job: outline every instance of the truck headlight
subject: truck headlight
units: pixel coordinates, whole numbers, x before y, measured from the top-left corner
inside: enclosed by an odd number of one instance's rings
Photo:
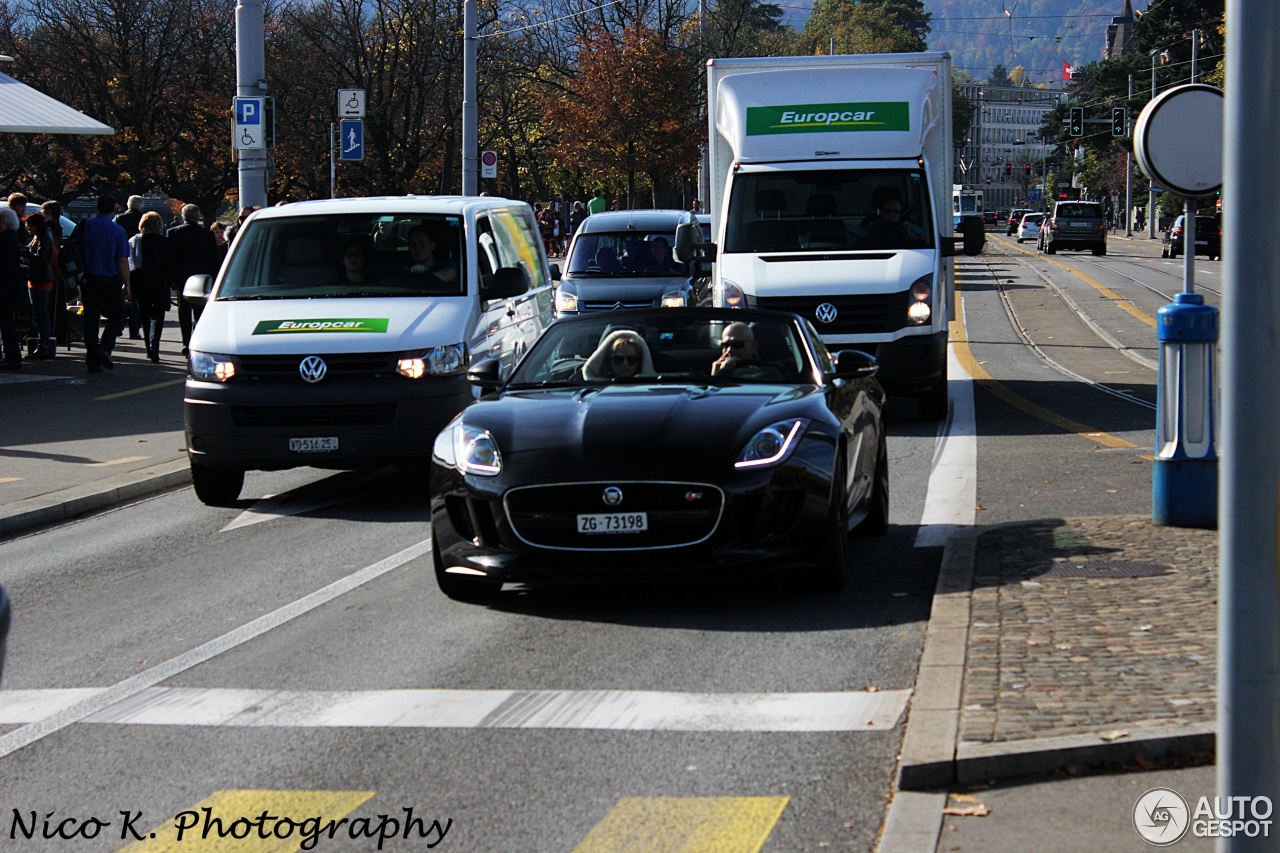
[[[229,355],[203,352],[192,350],[189,353],[189,372],[194,379],[226,383],[236,375],[236,369],[233,357]]]
[[[737,285],[728,280],[724,280],[713,287],[713,303],[714,307],[735,308],[746,308],[746,299],[744,293]]]
[[[466,347],[465,342],[406,352],[397,357],[396,372],[400,375],[410,379],[418,379],[428,375],[438,376],[455,375],[465,372],[467,364]]]
[[[687,306],[688,302],[686,294],[682,291],[670,291],[662,295],[661,300],[661,307],[668,308],[682,308]]]
[[[907,314],[909,322],[916,325],[925,325],[931,322],[932,310],[933,275],[929,274],[916,280],[912,285],[909,291]]]
[[[787,458],[794,449],[810,420],[805,418],[798,418],[775,423],[765,427],[750,438],[735,464],[735,469],[744,469],[768,467],[779,464]]]
[[[568,313],[576,313],[578,310],[578,299],[577,294],[557,288],[555,295],[554,309],[557,314]]]

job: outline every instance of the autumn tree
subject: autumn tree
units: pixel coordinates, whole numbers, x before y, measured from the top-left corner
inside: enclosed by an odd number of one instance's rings
[[[692,173],[698,160],[700,140],[706,135],[697,112],[698,65],[680,52],[665,49],[656,33],[638,25],[627,29],[619,36],[599,28],[583,38],[579,44],[577,76],[565,84],[564,94],[545,99],[545,121],[558,123],[560,138],[556,151],[558,158],[569,168],[579,168],[597,181],[619,175],[625,182],[628,205],[635,202],[637,175],[648,176],[655,206],[662,187]]]
[[[806,53],[826,53],[833,38],[837,54],[918,52],[926,50],[931,17],[920,0],[817,0],[800,39]]]

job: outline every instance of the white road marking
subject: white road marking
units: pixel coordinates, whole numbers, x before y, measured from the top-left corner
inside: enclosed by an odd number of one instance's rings
[[[615,690],[481,690],[414,689],[359,691],[306,691],[147,687],[81,718],[80,723],[245,727],[474,728],[713,732],[841,732],[890,730],[899,722],[912,691],[712,694]],[[80,704],[107,690],[52,689],[0,691],[0,724],[32,724]]]
[[[296,515],[354,500],[356,495],[338,496],[300,503],[290,503],[294,498],[288,494],[263,498],[255,502],[218,532],[225,532],[273,520],[280,517]]]
[[[256,638],[349,592],[429,552],[429,538],[349,575],[184,653],[64,707],[57,711],[0,736],[0,759],[32,743],[134,696],[182,672]]]
[[[972,379],[956,357],[954,346],[948,346],[950,396],[952,404],[951,416],[943,425],[928,484],[925,502],[915,543],[916,548],[943,546],[956,529],[974,525],[976,512],[976,422]]]

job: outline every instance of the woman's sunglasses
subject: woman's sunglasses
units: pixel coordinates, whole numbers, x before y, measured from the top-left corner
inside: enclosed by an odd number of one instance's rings
[[[620,355],[616,354],[611,357],[613,365],[637,365],[640,361],[640,357],[636,355]]]

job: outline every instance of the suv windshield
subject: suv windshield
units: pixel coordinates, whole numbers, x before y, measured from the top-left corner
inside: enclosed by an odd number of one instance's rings
[[[830,170],[773,171],[741,174],[734,181],[723,252],[824,252],[833,249],[900,249],[933,247],[930,209],[924,174],[917,170],[834,169]]]
[[[624,231],[616,232],[580,233],[574,243],[567,272],[577,275],[605,277],[688,276],[687,266],[673,259],[674,233]]]
[[[462,218],[455,216],[431,216],[420,214],[345,214],[256,219],[246,224],[235,246],[216,298],[232,300],[243,299],[318,298],[369,296],[452,296],[465,294]]]

